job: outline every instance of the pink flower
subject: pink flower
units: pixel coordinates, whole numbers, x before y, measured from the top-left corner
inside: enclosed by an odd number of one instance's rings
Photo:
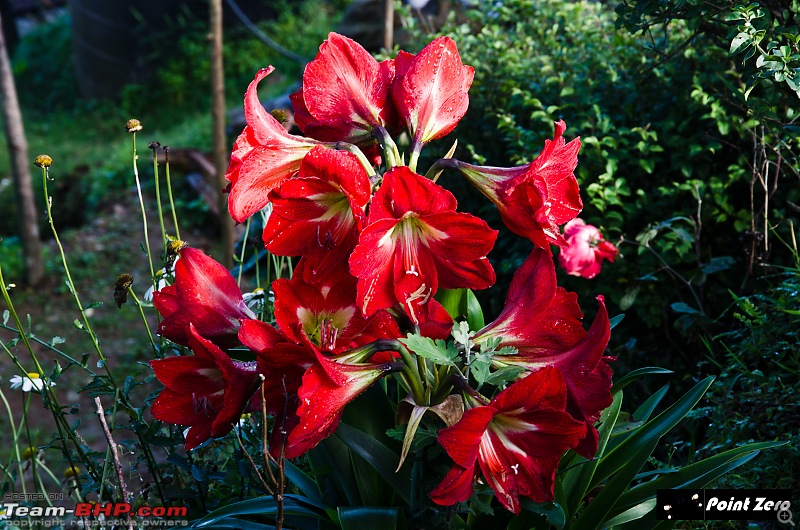
[[[588,279],[594,278],[600,271],[603,260],[608,260],[613,263],[618,253],[618,249],[613,244],[604,240],[602,235],[596,227],[585,224],[583,220],[577,218],[566,224],[564,231],[567,246],[561,249],[559,255],[559,263],[569,275],[581,276]]]

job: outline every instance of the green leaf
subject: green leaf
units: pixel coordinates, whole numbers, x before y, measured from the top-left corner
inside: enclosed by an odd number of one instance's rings
[[[398,528],[400,514],[398,508],[368,507],[337,507],[342,530],[364,530],[371,529],[392,530]]]
[[[710,274],[718,272],[729,269],[735,264],[735,260],[729,256],[723,256],[714,258],[707,264],[700,269],[706,274]]]
[[[604,521],[617,503],[623,492],[627,489],[631,482],[648,460],[658,444],[660,437],[643,437],[640,444],[633,444],[625,454],[625,459],[618,468],[614,470],[614,475],[605,485],[598,494],[581,512],[580,516],[574,524],[575,528],[585,529],[589,530],[608,526]],[[598,475],[605,473],[604,469],[601,474],[602,459],[598,467]],[[616,451],[612,450],[610,455]]]
[[[425,358],[429,359],[435,363],[441,365],[455,366],[454,360],[458,357],[458,351],[448,347],[446,343],[442,340],[433,341],[433,339],[414,334],[410,334],[405,338],[399,339],[404,345],[418,355]]]
[[[485,322],[483,312],[479,302],[471,289],[466,289],[466,308],[467,322],[472,330],[476,331],[481,329],[485,326]]]
[[[455,320],[462,316],[460,310],[462,297],[463,298],[465,289],[441,289],[436,293],[435,298],[445,309],[451,317]]]
[[[410,472],[407,467],[395,472],[399,457],[384,445],[360,431],[340,421],[339,426],[334,436],[369,463],[394,489],[405,502],[410,502],[410,493],[409,488],[411,483]]]
[[[562,507],[557,502],[539,503],[535,502],[527,498],[523,498],[520,503],[523,509],[542,516],[546,519],[547,523],[559,530],[563,528],[566,523],[566,516]]]
[[[669,374],[674,373],[670,370],[658,367],[644,367],[630,372],[618,380],[612,387],[612,393],[616,393],[637,379],[646,375],[655,374]]]
[[[619,303],[620,309],[627,311],[634,303],[637,297],[641,286],[637,285],[633,287],[628,289],[625,293],[621,299]]]
[[[324,506],[324,502],[321,496],[318,484],[289,460],[284,460],[284,469],[285,475],[298,489],[302,493],[313,503],[320,506]]]
[[[562,485],[567,501],[566,507],[570,516],[576,512],[582,499],[585,497],[601,457],[605,452],[609,439],[619,416],[623,396],[623,392],[618,392],[614,397],[612,404],[602,413],[598,430],[598,449],[594,459],[590,460],[583,459],[583,463],[569,469],[564,475]]]
[[[731,55],[735,55],[739,53],[744,49],[745,45],[749,45],[751,41],[750,36],[748,33],[741,32],[731,41],[730,52]]]
[[[643,502],[604,522],[604,527],[611,527],[639,519],[654,509],[657,502],[655,498]]]
[[[671,309],[677,313],[688,314],[699,314],[698,310],[692,307],[687,304],[681,302],[677,302],[670,305]]]
[[[715,377],[708,377],[697,384],[685,394],[673,405],[630,435],[618,445],[601,458],[594,477],[590,485],[590,489],[623,468],[627,469],[633,455],[639,455],[641,449],[655,445],[662,436],[681,421],[703,396],[713,381]]]
[[[206,528],[227,518],[243,515],[275,515],[277,511],[277,504],[272,496],[262,496],[231,504],[216,510],[199,520],[194,522],[193,528]],[[316,518],[321,518],[320,514],[312,508],[325,509],[312,502],[307,498],[287,493],[284,497],[284,513],[288,515],[303,515]]]
[[[496,386],[501,386],[516,379],[525,369],[515,366],[506,366],[492,373],[485,381],[485,383]]]
[[[614,329],[619,323],[621,323],[625,316],[625,314],[624,313],[615,316],[609,319],[610,327],[610,329]]]
[[[681,468],[674,473],[664,475],[654,480],[636,486],[623,494],[617,504],[621,508],[635,505],[655,496],[658,489],[676,489],[701,488],[725,473],[745,463],[756,456],[759,451],[783,445],[787,442],[759,442],[735,448]]]
[[[402,450],[397,468],[398,471],[401,467],[409,451],[415,435],[423,416],[429,407],[417,405],[413,407],[413,408],[408,421],[403,438],[402,446]]]
[[[632,418],[638,421],[646,422],[650,417],[650,416],[660,402],[666,394],[670,386],[668,383],[661,388],[652,395],[633,413]]]

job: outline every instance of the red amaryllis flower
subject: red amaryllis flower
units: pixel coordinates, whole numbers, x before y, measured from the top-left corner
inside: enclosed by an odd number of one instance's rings
[[[562,135],[567,127],[563,121],[555,123],[555,135],[553,140],[546,140],[544,149],[534,161],[527,165],[514,168],[480,167],[457,161],[452,162],[480,191],[496,205],[506,226],[513,232],[529,239],[538,247],[548,249],[550,244],[567,245],[558,227],[577,216],[583,207],[574,170],[577,165],[577,154],[581,145],[577,138],[566,144]]]
[[[457,204],[453,194],[403,166],[394,168],[385,174],[383,183],[372,199],[367,226],[360,235],[359,242],[349,260],[351,273],[358,278],[358,299],[364,314],[368,316],[383,308],[401,304],[409,317],[415,324],[427,321],[430,304],[436,304],[432,297],[438,288],[486,288],[495,282],[495,274],[485,255],[491,250],[497,235],[483,220],[468,214],[455,212]]]
[[[168,423],[189,426],[185,446],[188,451],[212,437],[220,437],[228,433],[238,421],[260,381],[255,362],[246,363],[233,360],[210,341],[200,336],[197,330],[190,324],[189,328],[188,343],[193,352],[193,356],[172,357],[150,362],[157,378],[165,387],[152,405],[151,412],[155,418]]]
[[[589,332],[585,332],[580,321],[582,314],[576,300],[577,296],[556,285],[555,268],[550,253],[536,248],[513,277],[504,309],[496,320],[478,332],[473,340],[478,344],[492,337],[502,337],[502,346],[511,346],[518,350],[518,354],[494,357],[493,364],[498,367],[512,365],[519,366],[528,371],[535,371],[547,366],[554,366],[564,375],[568,396],[567,410],[575,419],[587,423],[586,437],[576,450],[588,458],[592,458],[597,449],[597,434],[594,424],[602,410],[611,404],[611,372],[606,363],[610,358],[603,357],[610,335],[610,325],[603,298],[599,296],[600,308]]]
[[[258,355],[258,368],[266,380],[264,386],[267,411],[276,417],[271,442],[271,453],[277,457],[283,451],[285,458],[295,458],[310,450],[322,440],[334,432],[345,406],[377,380],[390,372],[402,369],[402,363],[390,361],[377,363],[367,362],[376,352],[377,346],[365,346],[337,356],[325,356],[312,345],[301,345],[285,342],[280,333],[267,324],[256,320],[243,321],[240,333],[241,342]]]
[[[255,403],[251,407],[261,411],[263,398],[265,408],[275,419],[271,436],[270,451],[277,459],[289,433],[297,426],[299,419],[296,412],[299,405],[297,392],[301,385],[303,376],[307,369],[318,362],[316,353],[307,347],[295,344],[289,341],[277,330],[268,324],[258,320],[243,320],[238,336],[245,346],[257,355],[258,371],[265,379],[263,386],[264,396],[259,391],[253,399]]]
[[[574,446],[585,433],[584,424],[576,421],[566,412],[566,390],[564,380],[557,369],[545,368],[513,384],[501,392],[487,406],[480,406],[467,410],[457,424],[439,431],[438,440],[455,464],[442,483],[431,492],[431,499],[438,504],[449,505],[465,501],[472,493],[477,463],[485,480],[492,488],[502,505],[517,515],[521,509],[518,497],[527,496],[537,502],[552,502],[556,469],[563,453]]]
[[[199,250],[191,247],[184,247],[180,251],[180,257],[175,264],[175,283],[153,293],[153,304],[165,319],[159,324],[158,333],[164,337],[180,345],[189,346],[189,325],[193,325],[200,335],[227,349],[238,344],[236,336],[238,332],[240,319],[255,318],[254,314],[244,303],[241,292],[235,280],[225,267]]]
[[[310,367],[303,376],[301,386],[298,391],[300,404],[297,410],[298,424],[289,434],[285,453],[287,458],[299,456],[310,450],[336,430],[344,408],[348,404],[380,378],[394,371],[401,371],[403,362],[368,363],[358,362],[365,354],[358,352],[331,358],[327,361],[328,365],[316,364]],[[370,357],[374,351],[367,348],[362,348]]]
[[[276,255],[293,256],[303,255],[305,262],[304,273],[307,282],[313,282],[325,277],[345,262],[358,241],[358,233],[366,219],[365,208],[370,198],[371,185],[366,171],[355,156],[348,152],[331,150],[318,146],[311,150],[300,164],[298,176],[287,180],[268,195],[273,208],[264,230],[263,238],[267,249]]]
[[[586,224],[582,219],[576,218],[566,224],[564,230],[564,236],[566,240],[567,246],[561,249],[559,255],[559,264],[565,269],[568,274],[592,279],[600,272],[603,260],[607,260],[613,263],[618,253],[618,249],[612,244],[604,239],[602,235],[595,226]]]
[[[415,143],[414,149],[418,152],[422,144],[449,134],[465,114],[469,103],[468,92],[474,76],[474,68],[463,65],[454,40],[448,37],[440,37],[430,43],[416,56],[401,51],[395,60],[396,70],[396,78],[392,85],[392,97],[400,115],[405,121]]]
[[[288,134],[283,125],[265,110],[258,99],[257,84],[275,69],[270,66],[259,71],[249,86],[245,95],[244,106],[247,125],[234,144],[229,167],[225,177],[230,182],[228,204],[230,214],[237,222],[241,222],[267,204],[269,191],[277,186],[286,178],[296,173],[302,159],[318,142],[314,140]]]
[[[356,279],[342,266],[331,272],[320,284],[310,284],[303,279],[304,257],[291,280],[279,279],[273,282],[272,287],[275,294],[275,316],[278,327],[291,339],[298,343],[304,343],[326,352],[337,354],[349,349],[369,343],[380,338],[397,338],[400,334],[397,324],[386,311],[379,311],[367,318],[362,315],[356,301]]]
[[[375,127],[395,128],[396,115],[387,91],[394,77],[394,60],[389,60],[378,63],[361,45],[346,37],[335,33],[330,33],[327,40],[323,42],[315,59],[307,65],[304,72],[302,89],[290,96],[297,125],[307,135],[323,141],[344,141],[363,145],[376,143],[372,133]]]

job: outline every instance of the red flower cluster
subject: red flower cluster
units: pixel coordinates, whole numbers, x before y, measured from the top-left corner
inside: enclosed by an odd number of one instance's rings
[[[183,248],[175,270],[175,283],[155,294],[154,303],[164,317],[158,333],[195,353],[151,362],[165,388],[152,407],[155,418],[189,426],[186,449],[228,432],[253,398],[260,404],[263,392],[268,412],[275,418],[270,451],[291,458],[304,454],[336,429],[344,407],[379,378],[403,370],[400,379],[419,406],[431,406],[414,388],[437,384],[459,389],[466,411],[457,423],[439,432],[439,441],[455,464],[431,496],[436,503],[451,504],[468,499],[480,472],[506,508],[519,513],[521,495],[540,501],[552,500],[555,470],[561,457],[569,448],[591,458],[598,448],[594,423],[610,401],[611,374],[603,355],[609,338],[609,321],[602,298],[592,329],[583,330],[577,296],[557,286],[550,244],[566,245],[559,227],[577,216],[582,207],[575,172],[580,141],[564,141],[565,123],[556,123],[555,136],[531,164],[515,168],[478,167],[452,159],[441,165],[459,170],[498,207],[505,225],[537,246],[515,275],[502,314],[472,337],[475,348],[511,347],[513,353],[494,356],[490,368],[518,367],[519,377],[488,398],[471,389],[466,366],[442,369],[443,380],[415,379],[419,365],[432,361],[409,352],[396,340],[414,334],[437,339],[449,338],[455,318],[434,297],[443,289],[486,289],[495,283],[495,273],[487,257],[498,235],[482,219],[459,211],[453,194],[414,170],[424,145],[451,132],[466,112],[473,68],[463,65],[453,40],[439,37],[417,55],[401,52],[396,59],[378,63],[358,43],[332,33],[304,72],[302,89],[291,96],[296,122],[306,137],[289,134],[259,103],[255,87],[272,69],[260,70],[244,96],[247,126],[235,143],[228,172],[230,213],[239,223],[268,204],[273,205],[262,235],[267,249],[279,256],[300,256],[292,278],[273,281],[275,326],[261,321],[246,306],[236,282],[223,267],[198,250]],[[408,166],[404,165],[391,136],[405,129],[412,143]],[[242,346],[254,354],[257,362],[233,361],[224,350]],[[437,387],[423,395],[438,396]]]

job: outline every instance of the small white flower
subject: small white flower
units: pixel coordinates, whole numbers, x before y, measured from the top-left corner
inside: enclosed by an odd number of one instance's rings
[[[274,304],[275,298],[274,294],[271,290],[267,292],[262,288],[257,288],[253,291],[242,294],[245,304],[257,313],[263,312],[266,308],[266,302],[268,301]]]
[[[44,389],[44,381],[38,373],[30,372],[25,376],[15,375],[10,378],[10,385],[12,389],[20,389],[24,392],[29,392],[33,391],[40,392]],[[55,386],[55,383],[49,382],[50,387]]]

